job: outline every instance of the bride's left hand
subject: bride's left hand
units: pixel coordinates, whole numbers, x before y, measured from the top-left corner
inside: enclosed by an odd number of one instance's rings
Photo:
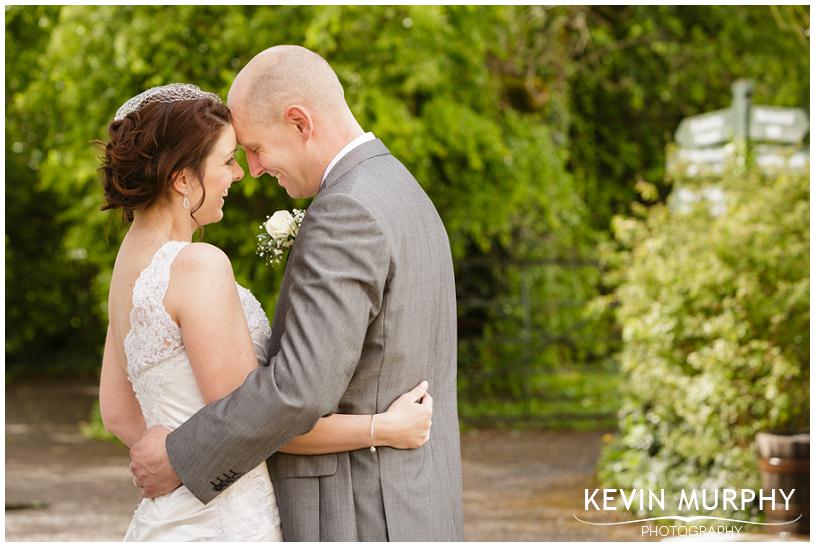
[[[374,434],[374,441],[376,445],[385,446],[401,449],[413,449],[421,447],[429,440],[432,423],[433,403],[432,397],[427,393],[428,383],[424,381],[415,388],[396,399],[390,406],[385,413],[376,415]]]

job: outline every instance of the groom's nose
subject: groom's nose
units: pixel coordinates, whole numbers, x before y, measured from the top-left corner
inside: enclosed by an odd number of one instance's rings
[[[255,152],[247,151],[247,161],[249,169],[251,175],[256,178],[260,176],[263,172],[263,168],[260,163],[258,156]]]

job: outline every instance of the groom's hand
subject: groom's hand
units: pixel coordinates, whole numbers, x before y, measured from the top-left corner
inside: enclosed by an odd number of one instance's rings
[[[134,477],[134,484],[140,488],[141,495],[146,498],[151,498],[167,494],[182,484],[171,464],[165,446],[165,442],[170,430],[162,426],[155,426],[148,429],[144,436],[130,449],[131,464],[130,469]]]

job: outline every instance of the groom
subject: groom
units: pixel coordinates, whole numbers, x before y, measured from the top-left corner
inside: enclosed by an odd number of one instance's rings
[[[265,461],[275,485],[285,540],[409,541],[462,540],[460,451],[456,391],[456,303],[452,261],[446,231],[432,203],[408,170],[370,133],[364,133],[348,107],[341,84],[328,63],[318,55],[299,46],[277,46],[261,52],[239,72],[227,97],[238,139],[246,153],[252,176],[272,175],[292,198],[314,197],[290,255],[274,317],[269,366],[257,369],[230,395],[205,407],[174,431],[153,427],[131,451],[131,468],[146,498],[161,495],[183,483],[202,503],[209,503],[243,474]],[[289,455],[275,452],[295,436],[308,432],[321,416],[334,413],[371,414],[385,411],[391,402],[426,378],[435,400],[431,440],[417,450],[382,448],[315,456]]]

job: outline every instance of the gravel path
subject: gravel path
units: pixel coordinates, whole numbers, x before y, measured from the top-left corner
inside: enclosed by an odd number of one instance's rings
[[[123,535],[139,497],[131,482],[126,449],[107,443],[84,439],[79,432],[79,423],[87,418],[90,407],[97,394],[96,386],[42,384],[11,385],[6,392],[6,540],[17,541],[119,540]],[[462,434],[462,452],[464,483],[465,538],[476,541],[609,540],[626,541],[642,539],[637,526],[594,527],[577,522],[572,515],[579,512],[584,488],[592,487],[592,475],[602,444],[601,433],[581,432],[515,432],[473,431]]]

